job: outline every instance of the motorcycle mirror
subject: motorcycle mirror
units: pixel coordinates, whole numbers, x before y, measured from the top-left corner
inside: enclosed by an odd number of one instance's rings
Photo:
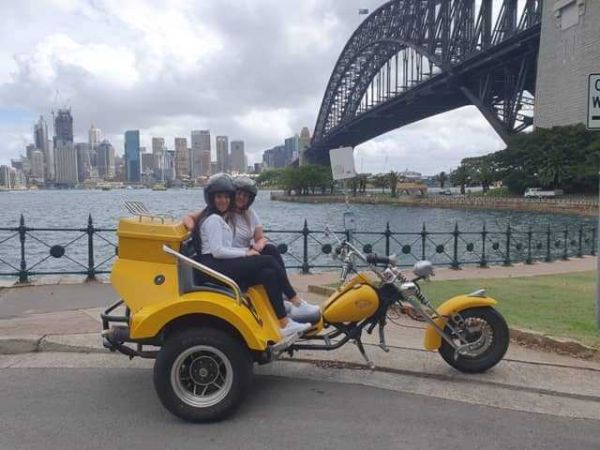
[[[423,260],[415,263],[413,270],[414,274],[421,278],[428,278],[434,274],[433,264],[429,261]]]

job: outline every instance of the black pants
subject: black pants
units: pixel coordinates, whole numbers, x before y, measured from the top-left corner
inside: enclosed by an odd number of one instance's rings
[[[273,257],[275,260],[284,270],[285,277],[284,278],[282,288],[284,293],[288,299],[294,298],[297,294],[293,287],[292,287],[286,272],[285,271],[285,265],[281,255],[279,251],[275,245],[271,244],[267,244],[260,253],[263,255],[267,255]]]
[[[264,287],[278,319],[286,317],[286,311],[283,303],[282,290],[284,279],[287,279],[287,275],[282,267],[270,256],[260,256],[244,257],[229,259],[223,259],[215,258],[209,254],[203,254],[198,259],[199,262],[229,277],[241,286],[248,287],[253,285],[262,284]]]

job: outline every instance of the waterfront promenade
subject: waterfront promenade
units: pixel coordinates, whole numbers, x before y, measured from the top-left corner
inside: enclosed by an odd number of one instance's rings
[[[312,195],[308,196],[296,195],[288,195],[277,192],[271,192],[271,200],[276,201],[319,204],[324,203],[345,203],[347,199],[351,204],[368,204],[460,209],[522,211],[540,213],[563,214],[587,216],[599,216],[598,198],[566,198],[546,199],[502,198],[468,196],[441,196],[437,195],[420,196],[400,195],[396,197],[377,194],[371,195],[351,196],[347,198],[343,195]]]

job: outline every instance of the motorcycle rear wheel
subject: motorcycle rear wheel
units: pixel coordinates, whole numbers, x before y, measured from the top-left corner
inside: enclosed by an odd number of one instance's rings
[[[504,356],[508,348],[510,336],[508,326],[502,315],[492,307],[478,307],[460,311],[460,315],[463,319],[466,326],[461,329],[455,324],[451,325],[463,334],[469,343],[479,342],[477,348],[467,354],[455,356],[455,349],[443,339],[439,352],[443,359],[451,366],[462,372],[469,373],[481,373],[495,366]],[[451,336],[458,346],[462,343],[447,325],[444,330],[447,335]]]

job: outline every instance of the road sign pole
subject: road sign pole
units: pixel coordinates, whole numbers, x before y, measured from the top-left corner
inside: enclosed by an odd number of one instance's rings
[[[597,265],[597,284],[596,307],[596,320],[597,326],[600,330],[600,253],[596,251]],[[600,168],[598,172],[599,178],[599,199],[598,210],[599,208],[598,218],[597,233],[600,233]],[[597,239],[598,250],[600,251],[600,239]]]

